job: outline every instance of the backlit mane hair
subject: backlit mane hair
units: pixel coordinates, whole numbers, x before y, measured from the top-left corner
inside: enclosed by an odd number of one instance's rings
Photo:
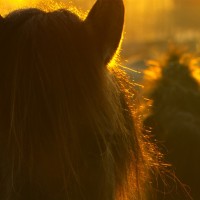
[[[98,0],[84,21],[77,15],[65,9],[61,9],[49,12],[36,8],[17,10],[0,19],[0,167],[0,200],[112,200],[116,199],[123,200],[134,200],[145,199],[150,185],[149,171],[153,170],[153,166],[159,168],[158,159],[153,146],[141,134],[140,120],[136,113],[138,107],[132,83],[127,79],[127,75],[117,67],[117,63],[113,63],[112,59],[120,43],[124,19],[124,9],[122,0]]]
[[[195,55],[186,53],[185,49],[173,46],[165,56],[160,61],[150,61],[148,69],[144,73],[144,96],[151,100],[151,107],[144,109],[149,111],[143,125],[148,129],[150,129],[156,140],[160,142],[160,147],[164,153],[167,162],[171,163],[177,177],[180,181],[182,185],[187,187],[179,187],[180,183],[173,187],[171,184],[169,192],[160,193],[159,199],[174,199],[178,200],[187,199],[200,199],[199,184],[200,172],[199,174],[200,162],[199,156],[200,154],[200,108],[199,104],[200,100],[199,69],[199,61],[195,57]],[[161,187],[162,184],[158,186]]]

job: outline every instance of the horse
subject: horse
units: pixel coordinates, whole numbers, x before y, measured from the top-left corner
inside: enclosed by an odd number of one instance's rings
[[[136,112],[139,106],[132,84],[127,75],[117,64],[118,56],[123,33],[124,15],[124,6],[122,0],[97,0],[87,16],[83,19],[76,13],[64,8],[49,11],[43,8],[34,8],[18,9],[0,18],[0,167],[0,200],[7,200],[124,200],[133,200],[146,199],[146,194],[150,187],[150,170],[158,170],[159,161],[154,145],[142,136],[140,119]]]
[[[182,48],[172,47],[166,55],[159,61],[150,61],[149,66],[144,73],[144,81],[143,79],[144,88],[143,95],[150,100],[150,107],[146,105],[146,110],[150,109],[144,121],[144,125],[154,136],[154,138],[158,143],[168,163],[171,163],[175,173],[180,182],[186,188],[188,195],[183,194],[183,190],[175,186],[173,187],[164,194],[160,193],[160,199],[174,200],[193,199],[195,200],[200,199],[199,182],[200,174],[199,170],[200,166],[200,108],[199,104],[200,100],[200,96],[199,77],[194,75],[199,69],[198,62],[194,60],[194,55],[186,53]]]

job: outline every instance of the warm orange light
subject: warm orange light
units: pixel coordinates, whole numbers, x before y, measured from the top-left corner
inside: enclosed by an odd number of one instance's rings
[[[0,11],[1,15],[6,15],[8,13],[12,11],[20,8],[31,7],[31,5],[35,4],[37,2],[35,1],[39,1],[41,0],[0,0]]]
[[[17,9],[30,8],[37,8],[41,9],[45,11],[53,11],[59,9],[64,8],[78,15],[83,19],[84,19],[87,13],[87,12],[84,13],[77,9],[72,1],[63,2],[56,0],[16,0],[0,0],[0,13],[3,17],[4,16],[10,12]]]
[[[147,63],[147,66],[149,66],[148,69],[144,70],[144,73],[145,79],[151,81],[149,80],[153,81],[158,80],[161,76],[161,68],[158,62],[151,60],[150,59]]]
[[[193,76],[200,85],[200,56],[199,58],[193,59],[191,60],[190,64],[190,68]]]
[[[7,2],[6,3],[11,5],[18,6],[22,5],[27,1],[23,0],[7,0]]]

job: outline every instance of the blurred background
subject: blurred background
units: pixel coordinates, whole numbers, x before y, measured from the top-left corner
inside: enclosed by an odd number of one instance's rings
[[[126,9],[125,28],[125,35],[122,52],[122,56],[126,66],[139,70],[145,69],[145,60],[156,57],[161,52],[165,51],[169,43],[175,43],[187,45],[190,50],[199,51],[200,27],[199,23],[200,15],[200,0],[124,0]],[[0,0],[0,10],[3,15],[7,10],[11,10],[18,7],[29,6],[32,1],[40,2],[45,0]],[[71,3],[76,6],[82,11],[87,12],[95,2],[95,0],[72,0],[71,2],[68,0],[55,0],[55,2],[60,3],[60,2]],[[136,75],[135,74],[137,80],[137,73]]]

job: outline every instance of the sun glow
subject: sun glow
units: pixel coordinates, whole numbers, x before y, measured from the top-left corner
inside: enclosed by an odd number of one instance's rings
[[[200,57],[197,58],[193,59],[192,59],[190,63],[190,68],[193,76],[200,85]]]
[[[66,9],[76,14],[81,18],[84,19],[87,14],[87,12],[82,12],[78,9],[76,7],[72,1],[63,2],[54,0],[44,0],[46,1],[40,0],[0,0],[0,12],[2,16],[4,16],[13,11],[17,9],[30,8],[38,8],[48,12],[60,9]]]
[[[20,6],[24,4],[24,3],[28,1],[22,0],[8,0],[3,4],[6,4],[16,6]]]
[[[162,10],[163,8],[169,10],[171,10],[174,6],[174,2],[171,0],[161,0],[163,1],[157,0],[142,0],[138,1],[132,0],[126,0],[125,2],[130,5],[133,5],[133,1],[134,2],[134,6],[132,6],[133,9],[139,11],[139,12],[143,12],[145,10],[151,10],[149,9],[150,7],[152,11],[152,8],[156,10]]]
[[[35,3],[41,1],[39,0],[0,0],[0,12],[2,16],[3,14],[3,16],[14,10],[21,8],[31,7],[32,5],[37,4]]]

